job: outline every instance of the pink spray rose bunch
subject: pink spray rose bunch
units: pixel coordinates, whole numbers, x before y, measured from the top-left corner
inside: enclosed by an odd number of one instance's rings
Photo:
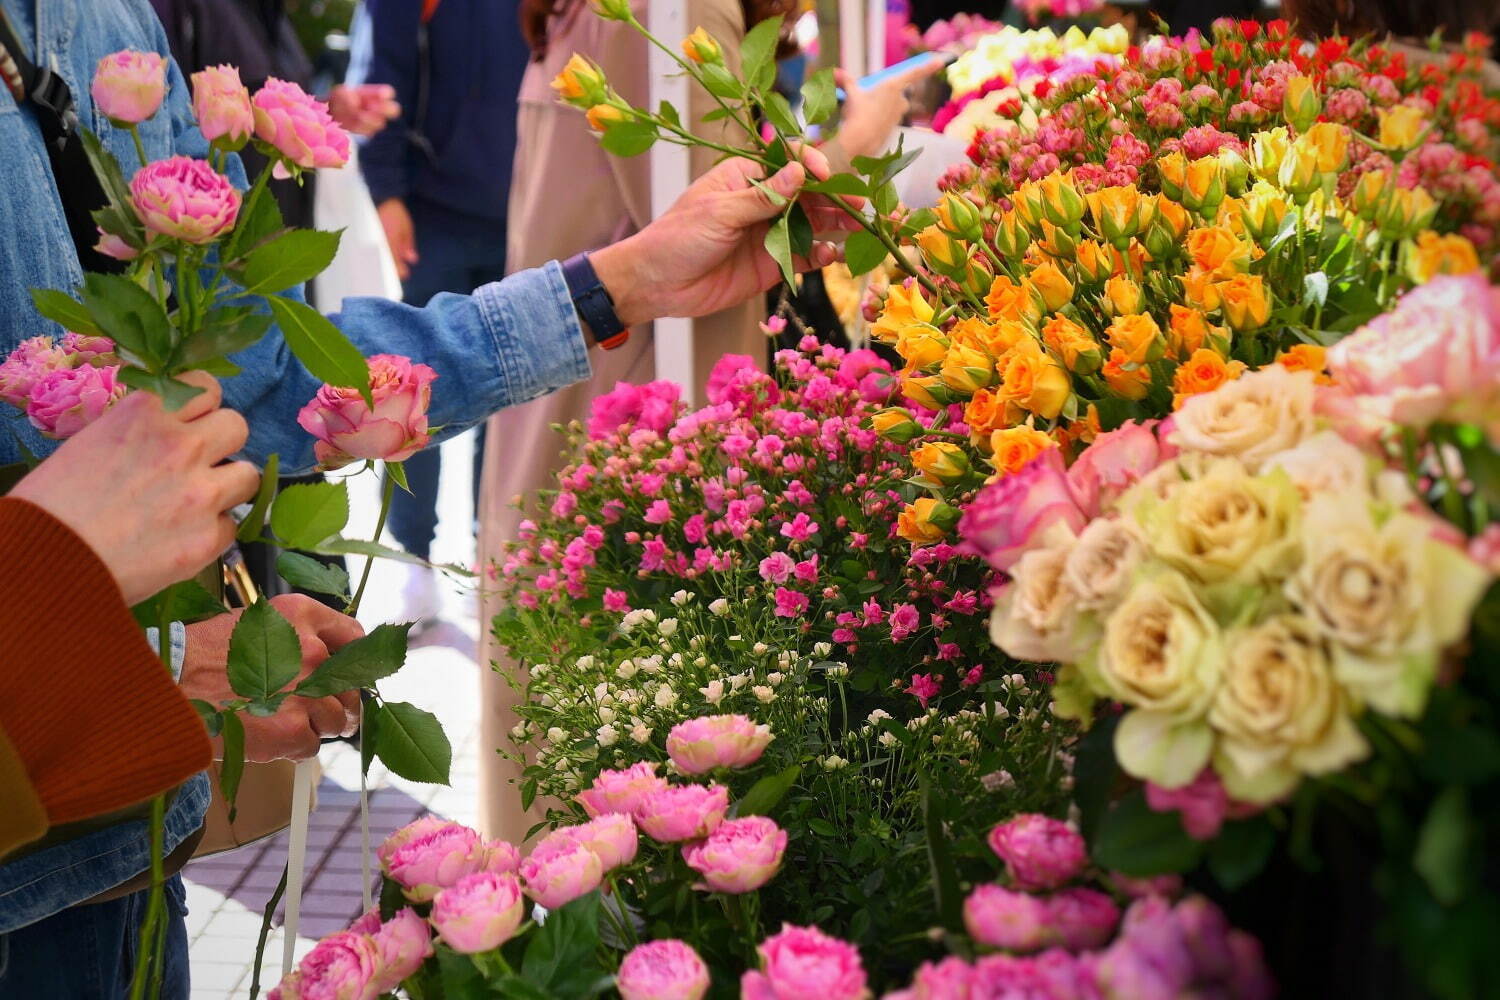
[[[771,879],[780,868],[788,840],[788,834],[772,820],[763,816],[749,816],[723,821],[707,838],[687,844],[682,848],[682,855],[687,864],[703,876],[705,886],[710,890],[730,894],[739,894],[754,891]]]
[[[310,95],[296,84],[272,77],[251,98],[256,137],[279,154],[285,163],[303,169],[342,167],[350,157],[350,141],[346,132],[332,118],[326,104]]]
[[[1076,878],[1088,862],[1086,845],[1081,835],[1063,822],[1040,814],[1022,814],[993,828],[988,838],[990,847],[1005,864],[1015,886],[1026,891],[1056,888]]]
[[[208,67],[192,74],[193,111],[200,130],[207,140],[219,148],[231,151],[239,150],[254,132],[255,124],[249,92],[242,83],[238,68],[226,65]]]
[[[298,425],[318,439],[313,451],[324,468],[337,468],[357,460],[403,461],[429,444],[428,413],[431,397],[431,384],[438,376],[432,368],[398,355],[382,354],[369,357],[370,387],[375,406],[371,410],[358,389],[326,385],[298,412]]]
[[[97,65],[90,92],[96,107],[118,127],[129,127],[148,120],[157,112],[166,94],[166,59],[157,53],[123,50],[103,57]]]
[[[538,844],[537,851],[567,844],[580,844],[597,855],[606,873],[634,861],[639,847],[639,837],[635,823],[629,815],[622,813],[604,813],[586,823],[556,829]]]
[[[626,955],[617,974],[616,985],[623,1000],[702,1000],[710,985],[710,975],[706,964],[693,948],[680,940],[662,939],[641,944]]]
[[[439,891],[433,901],[430,919],[438,934],[448,946],[463,954],[483,953],[499,947],[513,936],[520,925],[524,914],[524,900],[519,882],[514,875],[489,872],[476,872],[465,876],[449,887]]]
[[[296,969],[268,993],[268,1000],[373,1000],[378,995],[374,985],[380,956],[374,941],[369,935],[352,931],[344,931],[323,939],[301,960]]]
[[[680,388],[676,383],[664,380],[658,380],[642,385],[618,382],[613,390],[594,399],[591,405],[588,429],[590,438],[598,440],[629,424],[663,434],[676,419],[680,396]]]
[[[77,368],[58,369],[42,375],[31,387],[26,409],[27,418],[44,436],[59,440],[69,438],[97,419],[111,406],[126,394],[128,388],[118,380],[118,366],[100,368],[84,365]]]
[[[705,837],[712,833],[723,821],[728,808],[728,789],[722,785],[714,784],[707,786],[695,785],[669,786],[654,792],[641,801],[634,814],[637,824],[653,839],[666,843],[677,842]]]
[[[462,877],[479,870],[489,855],[477,832],[458,824],[439,821],[434,824],[420,820],[395,834],[376,854],[386,874],[402,887],[407,898],[415,902],[431,901],[440,890],[456,884]],[[410,835],[402,835],[413,827],[418,827]]]
[[[520,872],[528,896],[548,909],[555,909],[592,891],[599,886],[603,875],[603,867],[599,856],[583,844],[574,843],[554,843],[544,848],[539,846],[521,865]]]
[[[857,950],[852,944],[825,934],[815,927],[800,927],[786,924],[780,932],[766,939],[758,948],[762,969],[745,972],[741,980],[741,1000],[862,1000],[868,996],[867,977]]]
[[[1032,952],[1056,943],[1056,935],[1051,925],[1051,915],[1044,900],[1037,896],[991,884],[983,884],[976,887],[965,900],[963,914],[966,929],[974,940],[989,947],[1018,952]]]
[[[769,725],[757,725],[744,715],[727,714],[699,717],[679,723],[670,730],[666,745],[667,752],[680,771],[692,775],[705,774],[717,768],[739,768],[747,766],[758,760],[773,737]]]
[[[33,388],[40,379],[51,372],[70,367],[66,352],[49,337],[39,336],[24,340],[0,365],[0,400],[22,410],[26,408]]]
[[[130,182],[132,204],[148,231],[193,244],[208,244],[233,228],[241,205],[241,195],[226,178],[204,161],[185,156],[174,156],[140,168]]]
[[[640,762],[623,769],[608,769],[601,771],[590,787],[577,795],[577,800],[591,817],[597,817],[610,813],[634,814],[648,796],[667,787],[667,781],[655,773],[656,765],[650,762]]]

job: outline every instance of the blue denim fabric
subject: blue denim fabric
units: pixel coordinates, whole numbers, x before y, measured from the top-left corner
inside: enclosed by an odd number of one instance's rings
[[[0,935],[0,997],[30,1000],[53,998],[72,1000],[120,1000],[127,996],[149,892],[143,891],[104,903],[72,908],[16,932]],[[189,964],[185,888],[179,875],[166,882],[168,924],[161,1000],[189,1000]]]
[[[472,295],[442,295],[421,309],[380,299],[353,299],[333,319],[365,354],[405,354],[437,370],[429,419],[450,437],[505,407],[524,402],[589,377],[587,347],[558,264],[554,263],[482,287]],[[32,287],[75,288],[81,277],[37,125],[29,108],[18,108],[8,92],[0,93],[0,355],[8,353],[24,338],[62,332],[35,312],[28,293]],[[0,0],[35,59],[53,66],[71,83],[83,119],[129,171],[137,159],[128,133],[109,127],[89,100],[88,87],[99,58],[124,47],[168,53],[164,32],[146,0]],[[274,330],[259,344],[235,357],[245,374],[224,381],[225,401],[247,417],[252,431],[244,456],[260,464],[274,451],[287,475],[313,468],[312,439],[296,425],[296,413],[319,388]],[[190,89],[173,63],[164,110],[140,127],[149,158],[203,154],[207,148],[191,122]],[[57,446],[10,412],[0,417],[36,455],[46,455]],[[0,426],[0,465],[20,460],[20,454],[8,429]]]

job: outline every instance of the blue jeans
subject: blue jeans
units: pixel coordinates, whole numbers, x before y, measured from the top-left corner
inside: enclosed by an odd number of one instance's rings
[[[506,243],[505,222],[479,219],[416,199],[408,202],[419,260],[403,285],[403,302],[422,307],[440,292],[469,293],[481,286],[501,279],[505,272]],[[410,492],[396,491],[388,521],[392,535],[406,551],[427,560],[437,528],[436,502],[441,468],[440,450],[433,446],[404,462]],[[476,445],[473,482],[476,512],[484,442],[484,428],[481,423]],[[439,383],[434,392],[443,391]]]
[[[143,891],[104,903],[74,906],[18,930],[0,936],[0,997],[22,1000],[120,1000],[128,995],[148,893]],[[180,874],[166,881],[168,923],[161,1000],[189,1000],[189,969],[185,890]]]

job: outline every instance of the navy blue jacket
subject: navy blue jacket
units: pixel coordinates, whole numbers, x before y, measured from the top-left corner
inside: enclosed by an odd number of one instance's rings
[[[393,84],[404,115],[365,143],[359,155],[363,173],[376,204],[392,197],[424,200],[478,218],[504,223],[516,136],[516,105],[521,79],[530,55],[520,33],[517,0],[442,0],[429,26],[431,76],[423,134],[432,142],[433,157],[409,140],[417,109],[419,28],[422,0],[367,0],[354,31],[351,81]]]

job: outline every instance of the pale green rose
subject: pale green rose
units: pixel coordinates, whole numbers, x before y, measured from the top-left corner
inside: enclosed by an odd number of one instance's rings
[[[1133,776],[1170,789],[1182,787],[1192,782],[1210,760],[1213,747],[1213,732],[1205,720],[1196,718],[1184,721],[1163,713],[1137,709],[1127,713],[1116,728],[1114,740],[1115,755],[1122,769]]]
[[[1232,631],[1226,636],[1224,676],[1208,717],[1218,739],[1214,755],[1215,766],[1232,798],[1246,801],[1271,802],[1293,791],[1303,775],[1333,773],[1367,756],[1369,748],[1350,715],[1354,707],[1337,682],[1323,641],[1308,619],[1293,615],[1279,615],[1256,625]]]
[[[1072,591],[1078,608],[1090,611],[1109,611],[1124,598],[1136,570],[1144,557],[1144,544],[1137,530],[1123,518],[1099,518],[1087,525],[1068,552],[1063,571],[1063,580]]]
[[[1036,662],[1066,662],[1077,658],[1093,645],[1098,630],[1091,616],[1079,613],[1078,598],[1064,577],[1064,569],[1075,543],[1070,537],[1062,544],[1026,552],[1011,570],[1012,580],[999,592],[991,617],[991,638],[996,646],[1015,659]]]

